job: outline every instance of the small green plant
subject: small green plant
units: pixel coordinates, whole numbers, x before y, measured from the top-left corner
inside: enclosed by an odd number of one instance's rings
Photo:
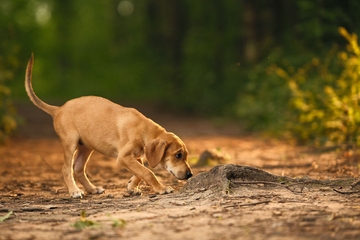
[[[93,221],[86,219],[86,211],[84,210],[82,210],[80,214],[80,219],[77,221],[71,226],[73,226],[77,229],[83,229],[89,227],[98,226],[99,224]]]
[[[109,214],[106,215],[111,219],[112,223],[112,225],[111,223],[112,227],[117,228],[117,227],[121,228],[125,227],[126,223],[127,224],[126,220],[122,219],[118,219],[114,218]]]
[[[348,41],[347,50],[341,51],[335,48],[329,53],[323,61],[317,58],[312,59],[312,61],[297,69],[291,68],[285,69],[274,65],[270,67],[271,71],[287,81],[288,86],[292,94],[290,103],[292,116],[288,122],[287,127],[290,131],[291,135],[299,141],[304,143],[311,142],[318,146],[323,145],[349,145],[351,146],[360,145],[360,50],[357,35],[348,33],[344,28],[340,27],[338,32]]]
[[[10,217],[13,213],[13,211],[8,212],[5,216],[0,217],[0,222],[3,222]]]
[[[229,180],[226,186],[225,193],[228,194],[232,193],[231,182],[231,180]]]
[[[117,227],[122,228],[124,228],[127,223],[125,220],[121,219],[112,219],[112,227],[117,228]]]

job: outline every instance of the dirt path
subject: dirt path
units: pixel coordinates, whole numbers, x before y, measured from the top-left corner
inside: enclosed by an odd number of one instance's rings
[[[88,175],[95,184],[102,185],[106,190],[105,194],[97,195],[87,195],[82,199],[70,199],[61,176],[62,152],[59,140],[54,136],[50,119],[30,106],[20,106],[21,113],[26,116],[28,124],[26,129],[22,129],[18,136],[0,148],[0,218],[12,211],[8,218],[0,222],[0,239],[182,239],[360,239],[360,201],[359,194],[340,194],[332,190],[353,191],[349,186],[359,174],[356,160],[348,161],[344,164],[335,153],[311,153],[305,148],[297,148],[282,142],[250,136],[243,136],[233,125],[190,118],[176,118],[167,115],[140,110],[168,129],[175,132],[182,137],[191,152],[190,161],[194,162],[205,149],[217,148],[231,157],[230,163],[257,167],[277,175],[308,180],[305,175],[315,179],[348,179],[342,187],[323,184],[310,184],[296,185],[290,189],[279,185],[266,183],[229,185],[229,189],[213,189],[209,187],[200,186],[181,191],[186,182],[177,180],[163,170],[154,170],[161,181],[175,188],[175,193],[166,195],[155,195],[148,186],[142,184],[143,195],[138,197],[126,197],[126,185],[131,173],[115,167],[115,161],[99,154],[94,154],[88,166]],[[208,172],[213,166],[192,168],[197,178],[200,173]],[[86,217],[81,221],[81,212],[86,213]]]

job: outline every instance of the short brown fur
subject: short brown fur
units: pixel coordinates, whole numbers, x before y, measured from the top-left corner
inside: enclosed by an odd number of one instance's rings
[[[144,157],[151,167],[161,166],[178,178],[183,180],[191,177],[192,173],[187,160],[188,151],[182,140],[174,134],[167,131],[159,125],[133,108],[126,108],[100,97],[92,96],[86,96],[70,100],[60,107],[47,104],[38,98],[32,89],[32,70],[34,62],[33,53],[28,62],[25,79],[25,87],[30,100],[38,107],[52,116],[55,130],[63,145],[65,159],[62,172],[71,197],[76,198],[82,197],[85,193],[76,185],[74,177],[80,182],[88,193],[99,194],[105,191],[102,187],[93,185],[89,180],[85,172],[86,165],[91,155],[94,150],[111,157],[116,158],[118,163],[126,168],[134,174],[128,184],[127,189],[130,194],[141,194],[138,185],[142,179],[153,188],[156,193],[163,194],[174,191],[170,186],[165,186],[159,182],[154,173],[143,165]]]

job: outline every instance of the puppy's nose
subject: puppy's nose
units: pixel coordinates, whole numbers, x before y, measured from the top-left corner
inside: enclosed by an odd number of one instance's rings
[[[191,173],[190,171],[186,173],[186,177],[187,179],[193,176],[192,171]]]

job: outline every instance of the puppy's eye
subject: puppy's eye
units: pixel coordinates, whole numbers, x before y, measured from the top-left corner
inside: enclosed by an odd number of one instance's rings
[[[178,153],[177,154],[176,152],[175,157],[178,159],[182,158],[182,153],[180,152]]]

